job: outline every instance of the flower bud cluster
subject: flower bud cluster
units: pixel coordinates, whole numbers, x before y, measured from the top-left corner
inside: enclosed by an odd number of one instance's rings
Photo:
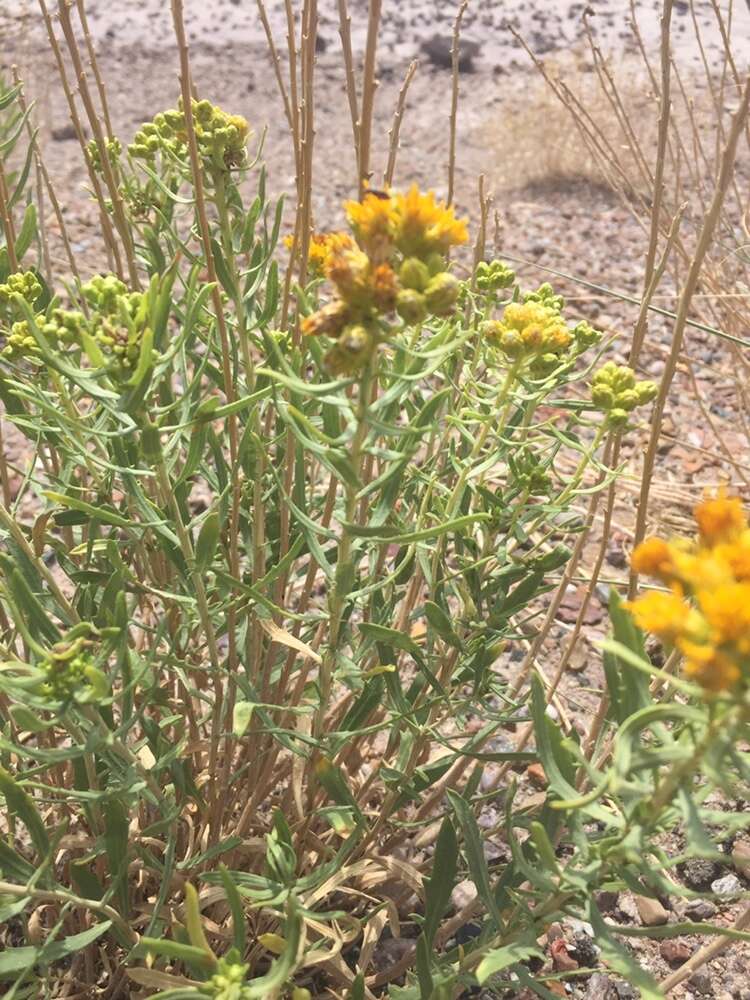
[[[229,114],[206,100],[192,100],[193,124],[198,151],[208,171],[228,170],[244,166],[247,159],[247,143],[250,133],[248,122],[242,116]],[[157,153],[185,162],[188,158],[188,137],[184,111],[181,100],[177,108],[158,113],[151,122],[145,123],[138,131],[129,147],[130,156],[146,160],[153,160]]]
[[[446,254],[450,247],[466,241],[466,223],[456,218],[452,209],[437,201],[433,193],[422,194],[414,185],[406,194],[391,192],[367,192],[361,202],[350,202],[345,205],[354,236],[343,233],[333,233],[313,240],[311,260],[321,257],[325,274],[335,291],[334,299],[303,320],[302,331],[310,335],[324,334],[338,339],[326,356],[326,367],[334,374],[353,374],[363,369],[379,343],[389,338],[393,330],[388,319],[394,312],[408,325],[418,326],[430,317],[445,317],[453,314],[462,284],[448,269]]]
[[[210,996],[215,1000],[249,1000],[252,994],[249,987],[245,987],[246,979],[250,967],[246,964],[239,962],[231,962],[225,958],[218,960],[218,968],[205,985]]]
[[[67,703],[73,702],[84,703],[106,695],[109,690],[109,683],[104,673],[96,667],[94,659],[88,649],[91,645],[90,641],[80,637],[71,642],[60,642],[51,649],[41,665],[41,680],[39,690],[42,696],[51,701]]]
[[[515,366],[527,369],[532,375],[543,376],[558,368],[562,362],[582,352],[600,340],[602,335],[583,320],[571,329],[562,314],[565,303],[563,296],[556,293],[549,283],[544,283],[538,289],[515,294],[512,301],[505,305],[501,318],[485,319],[480,328],[480,333],[490,344],[500,350],[508,362]],[[509,287],[515,279],[513,271],[500,261],[494,261],[490,264],[478,265],[475,282],[480,290]]]
[[[6,306],[12,303],[14,295],[19,295],[31,305],[38,299],[42,292],[42,286],[34,272],[27,271],[25,272],[17,272],[9,275],[5,283],[0,284],[0,306]]]
[[[504,262],[497,259],[490,262],[483,261],[478,264],[475,273],[475,283],[478,290],[485,292],[493,292],[509,288],[515,283],[516,277],[515,272]]]
[[[15,297],[20,296],[32,307],[42,293],[42,286],[35,274],[31,271],[11,273],[5,283],[0,284],[0,331],[4,338],[4,346],[2,350],[2,356],[9,359],[28,357],[38,354],[38,346],[26,319],[18,317],[23,315],[17,305]]]
[[[482,325],[481,332],[492,343],[510,360],[516,362],[532,360],[556,361],[574,343],[574,337],[558,310],[542,302],[530,300],[526,302],[511,302],[504,308],[502,320],[488,320]]]
[[[119,379],[126,379],[133,371],[140,355],[141,341],[147,327],[145,296],[139,292],[130,292],[122,281],[113,275],[98,275],[83,285],[81,290],[84,297],[92,308],[88,331],[110,363],[112,374]]]
[[[626,366],[619,366],[610,360],[594,374],[591,384],[591,397],[595,407],[606,413],[608,422],[611,427],[626,427],[629,415],[635,408],[649,404],[655,397],[658,390],[656,384],[651,381],[637,381],[633,370]]]
[[[96,139],[91,139],[86,146],[86,151],[93,170],[98,173],[103,173],[99,144]],[[113,137],[105,141],[106,152],[110,165],[116,165],[122,153],[122,145],[117,137]]]

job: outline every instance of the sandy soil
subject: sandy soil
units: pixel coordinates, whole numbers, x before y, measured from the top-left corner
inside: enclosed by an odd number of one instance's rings
[[[503,25],[510,19],[539,55],[568,67],[585,62],[584,4],[562,0],[473,0],[465,14],[464,35],[479,46],[473,73],[462,73],[457,172],[457,203],[476,219],[477,177],[482,172],[494,188],[501,225],[501,251],[534,262],[523,270],[529,282],[544,280],[543,266],[586,277],[589,281],[637,295],[644,257],[644,235],[620,201],[585,169],[576,177],[556,166],[556,145],[567,139],[567,123],[547,100],[526,56]],[[396,97],[410,60],[421,62],[410,92],[396,177],[399,186],[415,180],[444,192],[446,180],[450,72],[433,63],[423,47],[435,35],[448,39],[455,14],[455,0],[384,0],[373,147],[377,181],[387,158],[387,134]],[[254,0],[185,0],[195,79],[202,95],[248,117],[258,132],[269,125],[264,153],[271,193],[290,195],[295,188],[291,149],[263,33]],[[87,0],[86,9],[108,91],[115,131],[125,141],[158,109],[175,104],[177,95],[176,54],[167,0]],[[17,63],[37,104],[45,157],[66,212],[82,271],[98,269],[100,244],[96,215],[83,189],[84,173],[36,6],[32,0],[0,0],[0,73]],[[335,0],[320,0],[320,49],[316,70],[319,93],[315,153],[315,216],[320,228],[341,224],[340,202],[357,187],[349,111],[344,89]],[[685,380],[677,380],[659,470],[662,492],[679,496],[727,473],[705,429],[686,406]],[[693,332],[688,345],[715,416],[733,446],[746,447],[733,427],[737,410],[722,388],[730,358],[716,342]],[[673,993],[676,998],[750,999],[750,946],[739,946]],[[591,22],[603,51],[612,53],[615,64],[626,63],[634,48],[627,0],[593,0]],[[635,318],[636,309],[562,279],[573,310],[625,338]],[[574,720],[590,711],[600,679],[581,656],[565,689],[566,703]],[[689,5],[677,0],[674,17],[674,48],[689,85],[690,67],[701,63]],[[623,505],[617,510],[607,566],[607,578],[623,573],[623,548],[634,513],[625,488]],[[648,52],[657,57],[660,0],[638,0],[635,5],[640,32]],[[750,4],[735,0],[731,30],[743,72],[750,61]],[[721,44],[708,0],[695,0],[696,22],[704,33],[704,55],[710,66]],[[669,324],[655,319],[643,365],[644,375],[659,377]],[[365,45],[367,0],[350,0],[353,42],[358,63]],[[638,940],[638,958],[661,977],[671,969],[657,942]],[[592,1000],[636,995],[609,991],[606,979],[576,986],[570,996]],[[285,47],[284,0],[268,0],[269,19],[279,48]],[[606,628],[602,603],[594,602],[588,631],[592,641]],[[565,634],[581,596],[572,593],[551,646]],[[626,894],[616,903],[615,919],[639,922]],[[636,476],[641,435],[629,436],[630,471]],[[736,908],[723,907],[715,919],[729,923]],[[681,906],[674,900],[670,919],[676,919]]]

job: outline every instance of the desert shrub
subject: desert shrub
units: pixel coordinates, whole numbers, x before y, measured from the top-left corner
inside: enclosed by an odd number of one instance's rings
[[[36,145],[3,173],[0,308],[3,420],[28,442],[27,466],[1,458],[0,581],[0,791],[5,807],[0,845],[0,912],[9,932],[0,973],[11,998],[94,992],[170,997],[458,997],[484,986],[495,996],[525,987],[540,996],[555,995],[570,969],[541,972],[539,937],[561,916],[589,922],[605,962],[652,998],[662,994],[617,935],[640,932],[608,923],[597,905],[598,890],[628,888],[645,897],[678,892],[669,872],[682,859],[718,857],[724,841],[749,823],[730,803],[747,794],[747,631],[713,633],[703,593],[652,556],[685,552],[746,585],[729,557],[746,546],[747,526],[735,500],[712,501],[730,512],[727,537],[708,537],[701,508],[701,548],[653,542],[636,558],[670,586],[672,616],[687,621],[693,596],[710,625],[699,635],[677,633],[643,596],[627,611],[612,597],[613,638],[605,648],[606,695],[586,741],[554,720],[541,670],[526,684],[514,654],[538,634],[547,592],[562,579],[589,524],[579,507],[613,484],[620,438],[654,398],[658,387],[601,355],[608,345],[548,284],[525,290],[503,261],[481,259],[462,272],[450,253],[468,241],[467,223],[431,192],[368,189],[343,207],[340,232],[313,233],[297,224],[288,252],[279,242],[284,207],[274,201],[247,122],[201,98],[155,114],[130,140],[101,133],[84,149],[110,258],[100,272],[59,287],[44,263],[44,235],[27,182]],[[697,662],[696,643],[717,658],[683,679],[650,664],[633,617]],[[515,771],[541,763],[547,793],[533,803],[518,801]],[[661,838],[679,822],[689,831],[683,858],[668,856]],[[509,746],[503,735],[530,722],[535,746]],[[663,936],[713,931],[711,924],[664,925]],[[390,935],[405,947],[374,965],[377,949]],[[508,853],[489,861],[484,844],[499,839]],[[452,891],[466,879],[474,888],[464,903]],[[0,101],[15,116],[16,88]],[[501,817],[481,830],[490,804]]]

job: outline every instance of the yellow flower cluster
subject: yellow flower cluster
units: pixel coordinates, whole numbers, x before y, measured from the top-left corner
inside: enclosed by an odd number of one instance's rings
[[[334,299],[303,320],[303,333],[336,337],[337,341],[327,355],[326,365],[333,374],[352,374],[365,366],[380,341],[387,339],[390,329],[383,319],[395,311],[406,323],[418,325],[430,315],[447,316],[454,310],[460,288],[459,282],[447,269],[446,254],[451,247],[465,242],[468,237],[466,222],[456,218],[453,209],[438,201],[432,192],[421,193],[415,185],[406,193],[368,191],[361,202],[347,202],[345,207],[354,237],[342,232],[314,236],[310,248],[310,271],[313,276],[321,269],[336,291]]]
[[[347,233],[333,232],[331,233],[314,233],[311,237],[308,250],[308,276],[313,279],[318,279],[325,276],[328,263],[332,248],[344,241],[352,242]],[[293,234],[284,238],[284,243],[291,252],[295,242]]]
[[[511,364],[528,366],[533,373],[545,374],[557,367],[566,352],[580,353],[600,340],[601,334],[583,320],[572,329],[568,326],[562,313],[565,303],[564,297],[555,293],[550,283],[544,283],[535,291],[526,291],[520,300],[516,297],[504,307],[501,319],[488,319],[481,324],[480,331],[489,344],[499,349]],[[478,266],[476,274],[477,288],[496,290],[511,286],[515,278],[513,272],[499,260]]]
[[[656,635],[668,645],[676,647],[685,657],[685,674],[711,692],[734,689],[750,680],[750,529],[740,498],[721,493],[698,504],[694,512],[698,527],[698,541],[649,538],[636,548],[632,557],[632,569],[653,577],[668,587],[668,592],[652,591],[627,604],[639,627]]]
[[[544,302],[531,300],[524,302],[511,302],[504,308],[502,321],[488,321],[483,328],[486,337],[493,342],[511,359],[516,359],[531,355],[560,354],[573,343],[573,336],[558,310]]]

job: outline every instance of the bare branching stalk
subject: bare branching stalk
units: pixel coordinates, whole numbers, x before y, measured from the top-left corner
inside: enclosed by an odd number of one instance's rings
[[[363,75],[361,113],[357,126],[358,153],[359,196],[362,197],[371,177],[370,160],[375,91],[377,87],[376,70],[376,54],[382,4],[382,0],[369,0],[368,28]]]
[[[383,177],[383,185],[387,188],[392,185],[398,151],[400,147],[399,139],[401,125],[406,105],[406,100],[409,87],[418,67],[418,62],[414,59],[409,66],[400,89],[394,114],[392,126],[389,132],[389,152],[387,165]]]
[[[351,19],[348,9],[347,0],[337,0],[339,17],[339,34],[341,39],[346,83],[346,89],[351,118],[352,130],[359,185],[359,147],[360,143],[359,130],[359,107],[351,39]]]
[[[470,0],[461,0],[454,22],[451,51],[452,73],[452,82],[451,101],[449,119],[449,143],[447,193],[447,205],[453,204],[455,179],[457,126],[458,122],[459,80],[461,24]]]

